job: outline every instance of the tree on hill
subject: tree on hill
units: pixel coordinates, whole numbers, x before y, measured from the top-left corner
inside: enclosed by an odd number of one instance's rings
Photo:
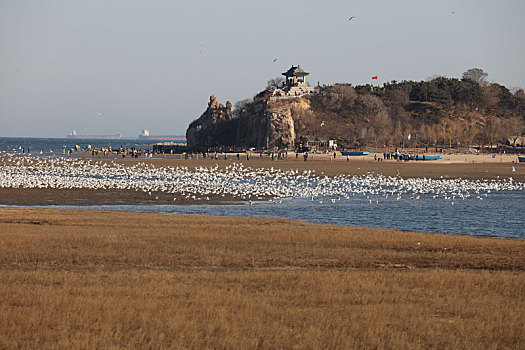
[[[282,88],[285,82],[285,80],[283,77],[279,76],[278,77],[268,80],[267,84],[267,88]]]
[[[484,146],[505,143],[513,136],[517,137],[525,134],[525,93],[520,88],[513,93],[504,86],[494,83],[486,83],[487,74],[478,68],[472,68],[463,74],[462,79],[434,76],[425,81],[393,81],[372,89],[369,84],[356,86],[346,83],[320,86],[316,93],[302,98],[309,100],[309,109],[293,113],[297,140],[300,136],[309,135],[324,139],[338,139],[340,145],[360,147],[389,145],[394,146],[435,145],[440,146],[478,144]],[[261,112],[265,109],[272,93],[272,89],[266,89],[255,96],[253,100],[245,100],[236,104],[233,113],[235,118]],[[268,82],[269,86],[278,86],[282,81],[279,77]]]
[[[483,69],[477,68],[472,68],[463,73],[462,78],[464,80],[471,80],[479,84],[485,81],[488,74],[483,71]]]
[[[233,118],[238,119],[241,115],[242,113],[246,112],[246,109],[250,104],[253,100],[254,99],[245,99],[239,101],[234,104],[233,113],[232,111]]]

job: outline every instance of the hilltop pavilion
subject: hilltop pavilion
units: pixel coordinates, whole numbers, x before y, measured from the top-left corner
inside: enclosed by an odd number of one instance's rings
[[[276,98],[291,97],[299,97],[304,95],[313,93],[315,89],[307,84],[305,77],[309,75],[309,73],[305,71],[299,66],[294,66],[292,65],[291,69],[281,74],[286,77],[286,81],[283,87],[279,89],[274,90],[273,96]]]
[[[286,77],[286,82],[288,86],[291,86],[306,85],[306,82],[305,77],[309,75],[310,74],[306,72],[298,66],[293,66],[292,64],[292,67],[287,71],[281,74]]]

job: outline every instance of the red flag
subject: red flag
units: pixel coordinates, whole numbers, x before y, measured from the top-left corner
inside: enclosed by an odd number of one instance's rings
[[[373,76],[372,79],[373,81],[375,79],[376,80],[379,78],[377,76]]]

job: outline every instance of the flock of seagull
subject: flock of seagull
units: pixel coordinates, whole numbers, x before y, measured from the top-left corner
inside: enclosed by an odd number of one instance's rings
[[[285,198],[307,198],[320,203],[332,203],[355,196],[365,196],[371,204],[378,202],[376,198],[390,198],[396,201],[406,197],[416,200],[423,198],[440,198],[451,201],[470,198],[483,199],[493,192],[502,191],[521,191],[525,189],[525,183],[511,179],[485,180],[410,178],[405,178],[370,174],[361,176],[339,175],[331,177],[316,174],[313,170],[303,171],[259,168],[255,169],[234,163],[224,168],[214,167],[197,167],[191,170],[184,166],[172,167],[159,167],[143,162],[125,166],[113,161],[100,161],[70,158],[60,156],[47,158],[9,153],[0,154],[0,188],[43,188],[66,189],[92,189],[101,190],[114,189],[142,191],[151,195],[162,193],[174,195],[174,200],[178,197],[197,201],[226,196],[238,200],[252,203],[258,200],[280,201]]]

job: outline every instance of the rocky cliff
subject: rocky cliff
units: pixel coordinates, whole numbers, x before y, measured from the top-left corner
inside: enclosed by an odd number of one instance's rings
[[[226,107],[219,103],[215,95],[211,96],[206,110],[200,117],[189,125],[186,135],[188,146],[194,149],[218,146],[268,147],[293,148],[295,144],[296,132],[295,124],[304,112],[310,109],[309,99],[303,98],[296,98],[271,101],[269,91],[265,90],[248,103],[244,104],[236,114],[237,118],[233,118],[231,102],[226,102]]]
[[[216,101],[215,95],[211,96],[208,108],[199,119],[190,124],[186,134],[189,146],[193,148],[207,147],[221,145],[233,145],[247,147],[293,148],[295,144],[296,134],[295,124],[305,111],[310,109],[309,99],[305,98],[284,99],[275,101],[270,101],[270,92],[266,90],[255,97],[251,102],[247,103],[236,113],[237,119],[233,118],[231,111],[231,104],[221,105]]]
[[[232,105],[228,100],[225,105],[220,104],[216,99],[216,95],[212,95],[209,100],[208,107],[201,116],[190,124],[186,132],[187,143],[190,148],[204,148],[225,145],[234,145],[236,141],[237,120],[234,120],[232,113]]]
[[[296,124],[303,114],[310,109],[309,99],[303,98],[297,98],[272,101],[265,97],[257,98],[240,113],[238,124],[236,141],[238,145],[250,147],[263,147],[294,148],[296,137]]]

